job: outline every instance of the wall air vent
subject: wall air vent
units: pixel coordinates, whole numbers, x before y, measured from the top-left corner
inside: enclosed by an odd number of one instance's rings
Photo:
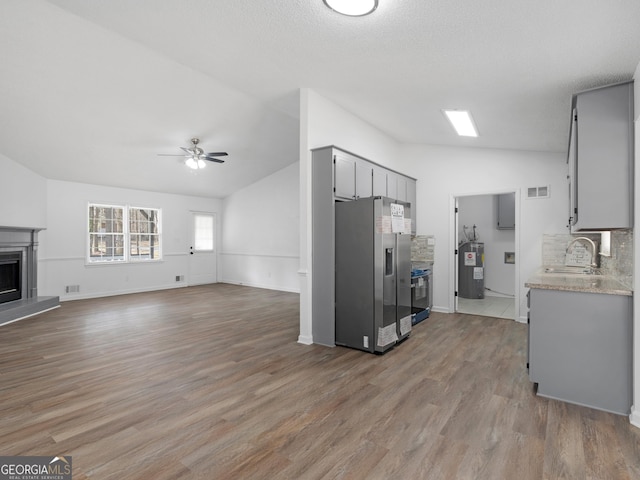
[[[527,187],[527,198],[531,199],[534,198],[550,198],[550,190],[549,186],[541,186],[537,187]]]
[[[65,293],[69,294],[70,293],[79,293],[80,291],[80,286],[78,285],[67,285],[69,286],[65,286]]]

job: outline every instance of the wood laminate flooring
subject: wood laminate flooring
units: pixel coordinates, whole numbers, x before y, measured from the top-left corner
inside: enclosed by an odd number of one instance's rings
[[[299,311],[297,294],[221,284],[63,303],[60,308],[0,328],[0,455],[72,455],[74,479],[504,479],[640,479],[640,430],[630,425],[627,418],[535,396],[526,371],[526,326],[509,320],[461,314],[434,314],[414,328],[410,339],[381,357],[347,348],[298,345]]]

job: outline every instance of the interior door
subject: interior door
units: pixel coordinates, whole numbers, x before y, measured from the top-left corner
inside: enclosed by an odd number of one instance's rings
[[[191,212],[191,217],[189,237],[190,238],[189,255],[189,270],[188,285],[197,285],[217,282],[216,236],[216,216],[214,213],[200,212]]]

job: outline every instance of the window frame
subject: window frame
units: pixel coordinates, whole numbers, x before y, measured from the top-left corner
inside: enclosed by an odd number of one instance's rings
[[[133,205],[97,202],[88,202],[87,209],[87,220],[85,233],[86,249],[85,263],[90,266],[97,265],[109,265],[151,263],[161,262],[163,258],[162,221],[162,209],[155,207],[142,207]],[[92,239],[92,235],[97,235],[92,229],[91,220],[92,222],[91,211],[92,207],[96,207],[118,209],[122,209],[122,232],[106,232],[107,235],[118,235],[122,236],[122,245],[123,253],[122,258],[116,258],[115,255],[102,259],[101,257],[92,257],[91,253]],[[150,210],[156,212],[157,219],[155,221],[157,233],[148,233],[148,235],[153,235],[157,240],[157,258],[144,258],[139,255],[131,255],[132,240],[133,236],[145,235],[145,232],[131,232],[131,226],[130,222],[132,210]]]

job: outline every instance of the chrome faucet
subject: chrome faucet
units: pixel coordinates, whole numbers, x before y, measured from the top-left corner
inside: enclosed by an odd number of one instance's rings
[[[590,239],[586,237],[577,237],[570,242],[567,248],[566,253],[572,253],[574,245],[579,241],[583,240],[588,242],[591,247],[592,254],[592,258],[590,266],[593,267],[597,267],[596,258],[596,246],[594,242]]]

